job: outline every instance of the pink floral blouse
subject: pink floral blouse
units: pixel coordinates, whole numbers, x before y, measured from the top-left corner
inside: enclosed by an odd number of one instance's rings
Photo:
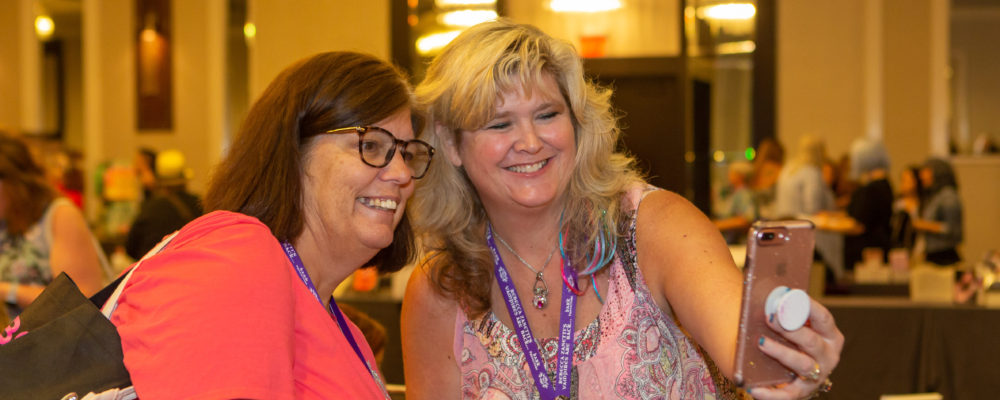
[[[678,325],[671,311],[662,311],[651,297],[641,273],[635,263],[635,212],[639,198],[649,191],[639,189],[628,196],[632,217],[628,236],[619,247],[618,255],[610,268],[609,287],[602,310],[594,321],[575,332],[571,397],[581,399],[717,399],[741,397],[710,362],[706,363],[701,350]],[[492,312],[488,312],[480,319],[469,320],[463,311],[458,311],[456,322],[454,353],[460,365],[463,398],[494,399],[538,399],[539,395],[515,332],[500,322]],[[545,338],[537,341],[548,371],[555,371],[558,338]]]

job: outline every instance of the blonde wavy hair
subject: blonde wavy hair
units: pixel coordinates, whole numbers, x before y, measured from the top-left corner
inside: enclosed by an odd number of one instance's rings
[[[584,265],[603,227],[606,237],[617,241],[624,229],[624,217],[619,203],[626,189],[643,181],[633,158],[615,150],[621,135],[610,102],[612,91],[585,80],[581,61],[572,45],[547,35],[535,27],[501,20],[476,25],[460,34],[430,64],[424,80],[416,89],[417,100],[428,115],[427,127],[432,145],[441,150],[447,143],[460,144],[462,130],[477,130],[493,118],[503,94],[523,88],[526,95],[539,86],[544,76],[553,76],[569,108],[577,144],[573,174],[569,183],[561,231],[566,232],[564,249],[574,265]],[[431,255],[426,263],[433,283],[442,294],[454,299],[473,315],[485,312],[490,306],[489,294],[493,276],[493,264],[484,237],[487,217],[475,189],[462,168],[454,166],[444,157],[436,157],[426,177],[419,182],[413,206],[415,224],[424,234],[424,245]]]

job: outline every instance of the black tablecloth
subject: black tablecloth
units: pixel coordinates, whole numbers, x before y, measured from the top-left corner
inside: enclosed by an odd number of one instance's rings
[[[1000,310],[963,306],[916,304],[904,299],[874,298],[827,298],[822,301],[831,311],[845,337],[845,343],[840,364],[831,376],[835,389],[823,397],[827,399],[877,399],[883,394],[938,392],[947,400],[1000,399]]]
[[[823,399],[877,399],[883,394],[938,392],[947,400],[1000,399],[1000,310],[967,306],[937,305],[912,303],[906,298],[879,297],[865,298],[852,297],[821,299],[833,314],[839,327],[846,337],[840,364],[831,376],[835,389],[824,395]],[[348,297],[338,301],[352,305],[384,324],[389,335],[382,369],[388,382],[403,384],[401,350],[398,342],[400,302],[381,295]]]

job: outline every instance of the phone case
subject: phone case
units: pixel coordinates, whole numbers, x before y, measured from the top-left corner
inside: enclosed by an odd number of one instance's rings
[[[780,286],[785,286],[791,289],[807,290],[813,257],[814,239],[813,224],[808,221],[792,220],[788,221],[763,221],[753,224],[748,235],[746,259],[744,270],[744,282],[734,374],[736,383],[743,387],[750,387],[772,385],[788,382],[795,378],[796,374],[759,350],[758,344],[761,335],[789,346],[793,345],[767,326],[765,311],[765,302],[772,290]]]

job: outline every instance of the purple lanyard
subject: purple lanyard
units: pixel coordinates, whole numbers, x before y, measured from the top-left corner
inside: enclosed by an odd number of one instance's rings
[[[331,294],[329,306],[329,311],[334,317],[344,335],[359,359],[366,368],[381,391],[386,399],[390,399],[383,381],[379,375],[377,370],[373,368],[365,358],[353,336],[344,316]],[[293,245],[286,241],[282,241],[281,243],[286,255],[294,267],[299,277],[318,301],[322,304],[317,290],[314,285],[305,268],[303,263]]]
[[[486,233],[486,239],[495,263],[495,275],[512,321],[515,325],[521,348],[525,355],[541,398],[545,400],[570,397],[570,374],[573,345],[574,323],[576,297],[566,285],[562,285],[562,306],[560,310],[560,329],[557,352],[557,368],[554,385],[547,375],[543,360],[531,331],[523,308],[504,263],[499,254],[493,236],[492,227],[488,225]],[[568,259],[563,257],[564,271],[568,271],[575,285],[577,273],[569,263]]]

